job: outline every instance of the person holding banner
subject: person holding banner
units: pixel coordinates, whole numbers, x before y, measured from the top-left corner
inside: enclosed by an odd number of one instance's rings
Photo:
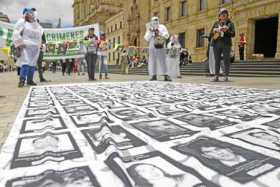
[[[106,37],[105,33],[102,33],[100,37],[100,39],[98,43],[99,45],[98,51],[99,59],[99,79],[102,80],[102,75],[104,72],[105,76],[105,79],[109,79],[108,74],[108,64],[107,57],[108,43],[106,39]]]
[[[149,74],[152,78],[149,80],[153,81],[157,80],[157,75],[164,75],[164,80],[167,81],[171,81],[170,77],[166,74],[168,74],[166,60],[166,52],[165,45],[166,41],[169,37],[169,34],[167,29],[164,25],[160,24],[159,19],[158,17],[154,17],[150,20],[152,21],[146,25],[146,33],[144,37],[144,38],[148,43],[149,41],[149,61],[148,66],[149,70]]]
[[[85,37],[85,42],[87,47],[86,52],[87,50],[86,55],[87,67],[88,71],[89,81],[93,81],[96,80],[95,77],[95,73],[97,57],[98,39],[98,38],[95,34],[95,30],[94,28],[90,28],[88,31],[88,36]]]
[[[19,56],[18,61],[20,63],[21,67],[19,86],[19,87],[23,87],[25,83],[25,82],[27,78],[27,84],[30,85],[37,85],[33,82],[33,78],[37,61],[39,57],[41,44],[42,41],[43,29],[35,19],[34,12],[32,9],[25,8],[23,12],[24,15],[24,19],[21,19],[16,23],[13,34],[13,41],[15,46],[19,52],[18,55]]]

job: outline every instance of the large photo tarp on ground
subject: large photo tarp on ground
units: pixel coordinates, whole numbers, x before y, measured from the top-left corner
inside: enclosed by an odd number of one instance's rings
[[[7,139],[0,152],[0,186],[11,187],[38,187],[47,185],[69,187],[77,186],[90,187],[198,187],[280,187],[280,114],[280,90],[264,90],[204,85],[157,82],[124,82],[117,83],[79,84],[32,87],[24,102]]]

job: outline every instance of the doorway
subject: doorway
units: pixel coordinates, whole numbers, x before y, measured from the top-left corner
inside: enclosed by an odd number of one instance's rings
[[[255,25],[255,46],[254,53],[259,54],[264,54],[264,57],[267,58],[274,58],[276,53],[277,47],[277,43],[278,23],[278,17],[272,17],[270,18],[256,20]]]

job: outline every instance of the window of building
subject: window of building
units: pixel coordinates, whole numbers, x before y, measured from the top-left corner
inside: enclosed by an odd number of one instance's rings
[[[111,49],[111,40],[109,40],[109,44],[108,48]]]
[[[204,41],[205,39],[203,37],[205,33],[205,29],[200,29],[198,30],[197,31],[197,39],[196,46],[197,48],[204,47]]]
[[[199,6],[199,10],[203,10],[207,9],[207,0],[199,0],[199,4],[200,2]]]
[[[120,36],[118,36],[118,44],[122,43],[121,42],[120,40],[121,40]]]
[[[115,48],[116,41],[114,37],[113,39],[113,46],[111,47]]]
[[[166,7],[165,12],[165,21],[167,22],[171,20],[171,7]]]
[[[108,59],[109,57],[109,61],[111,61],[111,53],[109,51],[108,57],[109,55]]]
[[[115,30],[119,29],[117,28],[117,24],[115,24]]]
[[[115,61],[115,52],[113,52],[113,61]]]
[[[178,39],[180,44],[182,48],[185,48],[185,41],[186,37],[185,36],[185,32],[181,33],[178,34]]]
[[[181,17],[186,16],[187,16],[187,1],[181,1],[180,4],[180,15]]]
[[[232,0],[222,0],[221,4],[222,3],[223,4],[228,3],[232,3]]]
[[[120,29],[122,29],[122,21],[120,21]]]

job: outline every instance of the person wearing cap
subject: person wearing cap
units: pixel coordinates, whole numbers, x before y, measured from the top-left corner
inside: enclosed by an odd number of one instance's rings
[[[98,38],[95,34],[95,30],[94,28],[90,28],[88,31],[88,35],[85,38],[86,53],[85,58],[87,63],[87,67],[88,73],[89,81],[93,81],[96,80],[95,77],[95,73],[97,57],[98,42]]]
[[[159,19],[158,17],[154,17],[150,20],[152,21],[146,25],[146,32],[144,38],[149,44],[149,62],[148,64],[149,74],[152,78],[149,80],[153,81],[157,80],[157,75],[164,75],[164,80],[167,81],[171,81],[170,77],[168,75],[166,59],[166,51],[165,46],[166,42],[169,37],[169,34],[167,29],[164,25],[160,24]]]
[[[230,68],[230,55],[232,44],[232,38],[235,37],[235,28],[234,24],[229,18],[229,13],[227,9],[223,8],[222,8],[219,13],[219,17],[218,21],[215,22],[211,30],[212,45],[214,50],[215,60],[215,76],[213,80],[215,82],[219,81],[219,77],[221,65],[221,61],[223,58],[224,66],[225,66],[224,71],[225,74],[224,81],[229,81],[228,76],[229,78]]]
[[[109,45],[106,39],[106,37],[105,33],[101,33],[100,38],[100,40],[98,42],[98,52],[99,68],[99,79],[102,80],[102,74],[105,74],[105,79],[109,79],[108,74],[108,62],[107,60],[108,46]]]
[[[26,79],[27,81],[27,85],[35,85],[37,84],[33,82],[33,78],[37,61],[39,57],[41,44],[42,40],[43,30],[42,28],[35,19],[33,10],[28,8],[25,8],[23,12],[24,16],[24,17],[19,20],[15,25],[14,31],[13,34],[13,42],[15,46],[19,52],[19,56],[18,61],[21,67],[19,86],[19,87],[23,87],[25,83]]]

